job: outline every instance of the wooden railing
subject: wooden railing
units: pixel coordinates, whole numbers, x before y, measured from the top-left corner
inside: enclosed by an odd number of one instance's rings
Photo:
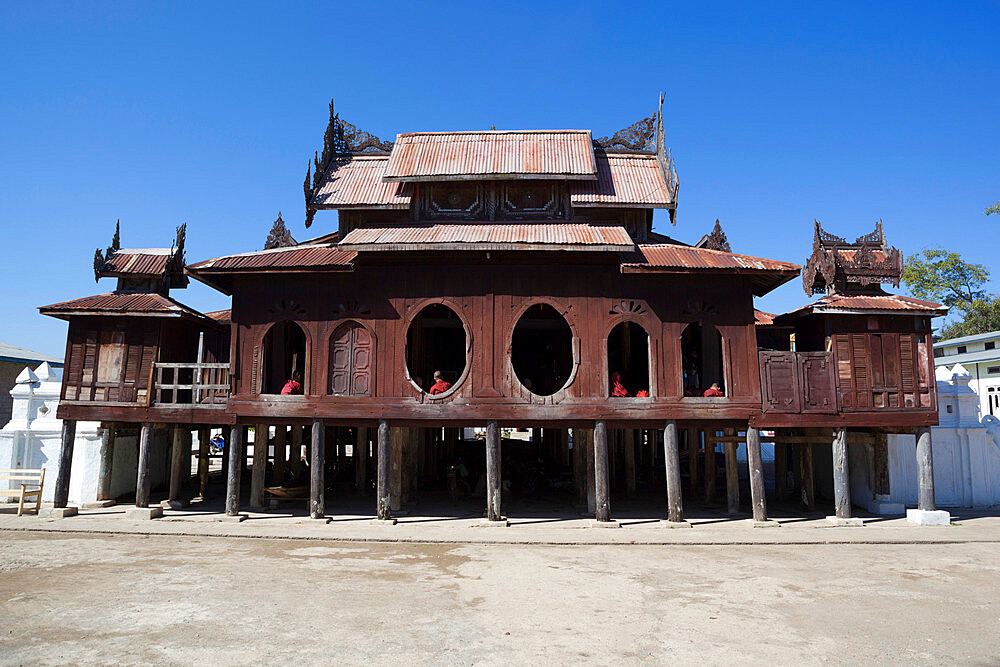
[[[152,379],[149,393],[152,405],[173,406],[225,407],[230,393],[229,363],[154,363],[152,369]]]

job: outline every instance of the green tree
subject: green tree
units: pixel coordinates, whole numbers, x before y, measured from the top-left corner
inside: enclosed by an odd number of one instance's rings
[[[937,300],[950,307],[968,305],[979,299],[985,298],[986,294],[981,288],[989,278],[989,272],[984,265],[965,262],[958,253],[949,252],[939,248],[925,250],[907,259],[901,278],[910,291],[919,298]]]
[[[996,214],[1000,214],[1000,199],[992,205],[985,209],[985,214],[988,215]]]
[[[948,339],[1000,330],[1000,298],[994,297],[986,299],[977,300],[971,304],[969,308],[964,310],[964,319],[945,326],[940,330],[941,339]]]
[[[952,312],[961,318],[956,321],[945,325],[940,332],[941,337],[946,339],[1000,330],[1000,296],[987,294],[983,288],[989,278],[989,270],[983,265],[966,262],[959,254],[941,249],[927,249],[907,259],[901,278],[912,294],[920,298],[939,301],[952,308]]]

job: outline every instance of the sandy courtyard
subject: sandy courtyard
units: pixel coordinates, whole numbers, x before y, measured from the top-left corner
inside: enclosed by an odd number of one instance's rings
[[[1000,653],[1000,548],[996,544],[660,546],[618,545],[571,546],[371,544],[194,536],[70,535],[4,532],[0,537],[0,601],[6,628],[0,640],[0,664],[102,663],[213,664],[344,663],[411,664],[610,663],[684,663],[731,664],[735,659],[788,663],[997,663]]]

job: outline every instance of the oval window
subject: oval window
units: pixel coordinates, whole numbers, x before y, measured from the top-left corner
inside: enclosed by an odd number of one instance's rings
[[[467,353],[466,333],[461,318],[450,308],[442,304],[432,304],[423,308],[410,324],[407,334],[406,359],[410,380],[422,390],[435,395],[448,390],[462,375],[465,369]]]
[[[521,316],[513,330],[511,348],[511,360],[514,372],[521,384],[535,395],[550,396],[563,388],[569,380],[573,367],[572,332],[566,319],[549,304],[537,304],[528,308]]]

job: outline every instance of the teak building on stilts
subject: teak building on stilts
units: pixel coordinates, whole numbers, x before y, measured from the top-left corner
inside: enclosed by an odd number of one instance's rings
[[[95,261],[96,277],[118,277],[117,291],[46,307],[41,312],[70,321],[61,408],[71,448],[74,419],[104,421],[110,442],[121,428],[141,431],[136,504],[149,503],[148,458],[141,450],[154,427],[188,431],[222,426],[227,434],[227,514],[237,515],[249,426],[259,444],[272,437],[275,453],[255,445],[249,504],[262,507],[264,486],[281,486],[292,461],[308,460],[309,514],[324,517],[332,469],[360,492],[374,491],[371,510],[386,520],[424,484],[455,485],[457,445],[462,427],[485,427],[485,441],[476,460],[486,482],[478,489],[489,520],[503,521],[509,480],[522,495],[534,489],[501,446],[504,428],[531,429],[534,456],[571,471],[572,500],[588,506],[598,522],[613,521],[612,487],[631,497],[651,478],[666,488],[662,516],[672,522],[684,521],[682,493],[740,511],[738,446],[746,445],[752,518],[767,520],[761,441],[775,443],[775,493],[779,500],[798,491],[806,507],[815,507],[813,445],[830,448],[836,517],[851,516],[848,442],[869,448],[876,478],[887,484],[885,433],[911,429],[919,435],[922,508],[933,509],[929,426],[938,423],[929,323],[941,306],[884,293],[879,283],[898,283],[902,260],[880,230],[851,244],[816,227],[816,243],[805,273],[805,289],[824,296],[801,310],[775,317],[754,310],[753,299],[800,275],[800,265],[732,253],[720,226],[692,246],[652,231],[653,209],[666,209],[674,223],[679,183],[664,137],[662,110],[611,137],[595,140],[587,130],[405,133],[391,143],[360,131],[331,112],[321,154],[312,161],[304,185],[308,228],[318,210],[337,209],[339,228],[322,237],[297,244],[278,219],[265,249],[183,265],[183,230],[170,250],[120,250],[117,241]],[[232,312],[201,315],[168,296],[192,277],[232,297]],[[69,457],[64,457],[55,502],[65,504]],[[295,376],[302,393],[286,392]]]

